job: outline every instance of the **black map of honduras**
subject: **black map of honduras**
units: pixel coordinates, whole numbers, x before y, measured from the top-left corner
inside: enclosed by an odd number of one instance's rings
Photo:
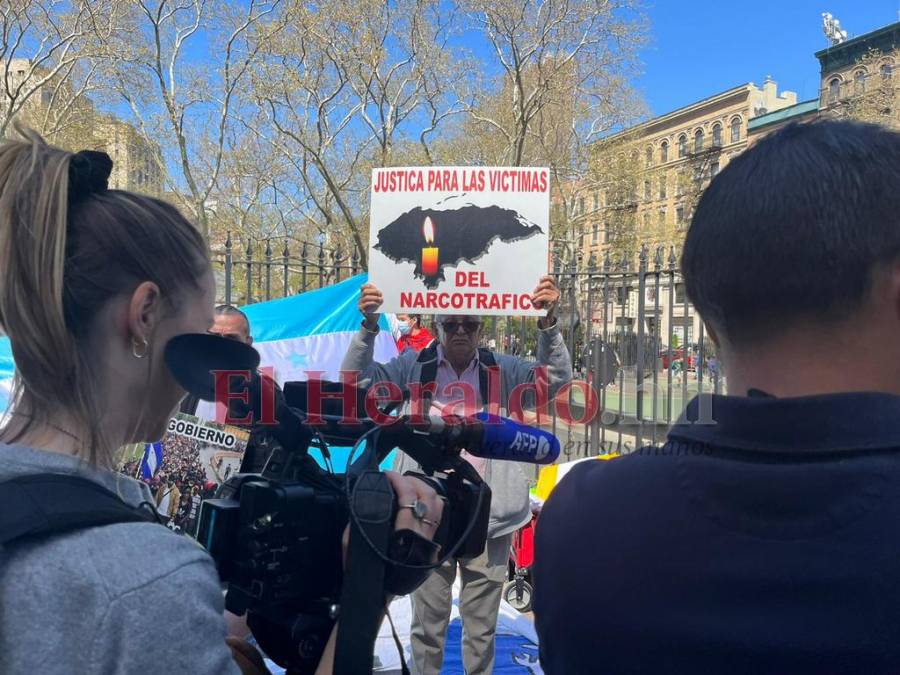
[[[530,223],[513,210],[495,206],[481,207],[470,205],[450,210],[423,209],[418,207],[403,214],[378,232],[378,243],[374,247],[396,262],[411,262],[415,264],[414,276],[422,279],[428,289],[435,289],[444,278],[444,267],[454,267],[464,261],[472,263],[485,254],[495,239],[505,242],[515,242],[542,233],[542,229],[537,225]],[[439,247],[438,272],[436,276],[425,276],[422,272],[422,249],[427,246]],[[434,243],[426,243],[423,226],[426,217],[430,217],[434,224]]]

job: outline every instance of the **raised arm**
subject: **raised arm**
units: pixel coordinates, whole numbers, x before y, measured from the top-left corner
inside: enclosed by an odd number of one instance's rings
[[[513,366],[516,372],[515,378],[518,383],[534,381],[534,370],[539,366],[546,366],[548,373],[549,395],[552,399],[564,384],[571,381],[573,376],[571,358],[559,327],[555,314],[560,296],[559,289],[551,276],[547,275],[540,278],[531,300],[534,307],[547,309],[547,315],[538,319],[537,361],[533,361],[519,358],[515,359]]]
[[[369,283],[362,285],[358,308],[364,318],[359,330],[352,338],[341,365],[341,371],[355,371],[359,373],[359,385],[366,387],[377,382],[392,382],[402,387],[408,384],[407,379],[415,358],[412,352],[400,355],[383,364],[375,363],[374,358],[374,349],[376,337],[380,331],[378,324],[379,318],[378,310],[383,301],[382,292],[373,285]]]

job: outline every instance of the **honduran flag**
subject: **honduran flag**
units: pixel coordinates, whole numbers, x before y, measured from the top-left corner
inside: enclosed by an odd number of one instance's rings
[[[142,478],[149,480],[153,478],[161,466],[163,461],[163,452],[162,443],[158,442],[146,444],[140,467],[140,473]]]
[[[338,382],[341,363],[352,338],[360,328],[362,317],[357,307],[361,287],[367,280],[367,274],[359,274],[337,284],[291,297],[240,307],[250,321],[254,347],[261,355],[260,367],[273,367],[276,381],[281,385],[289,381],[306,381],[311,373],[316,373],[315,377]],[[379,322],[381,329],[375,340],[374,359],[378,362],[386,362],[399,353],[392,330],[393,316],[382,315]],[[330,448],[335,470],[343,470],[350,450]],[[217,418],[213,404],[201,402],[196,413],[201,418],[212,420]]]
[[[357,308],[360,288],[367,280],[367,274],[359,274],[335,285],[287,298],[249,305],[241,308],[249,318],[255,347],[261,355],[261,365],[274,367],[277,381],[282,384],[286,381],[306,380],[309,371],[322,371],[321,379],[337,381],[341,363],[352,337],[360,328],[362,317]],[[381,330],[375,340],[374,359],[380,363],[397,356],[398,350],[387,318],[382,314],[380,321]]]

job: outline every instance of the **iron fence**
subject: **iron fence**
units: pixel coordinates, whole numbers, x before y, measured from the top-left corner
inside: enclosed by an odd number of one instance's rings
[[[360,271],[359,257],[355,249],[349,254],[342,251],[340,247],[332,248],[326,247],[323,242],[257,240],[247,239],[245,246],[235,247],[229,232],[222,249],[213,251],[211,258],[217,279],[217,298],[227,304],[245,305],[294,295],[337,283],[343,279],[356,274]]]
[[[644,444],[659,444],[692,396],[704,392],[724,393],[726,383],[715,349],[705,334],[703,324],[686,298],[674,248],[649,251],[643,247],[635,260],[624,256],[615,261],[607,254],[601,262],[592,256],[585,262],[578,252],[553,257],[552,272],[562,292],[558,319],[573,362],[576,380],[537,422],[556,433],[563,445],[562,461],[608,453],[626,453]],[[219,279],[219,299],[228,303],[245,304],[292,295],[334,284],[361,271],[357,255],[326,247],[321,243],[274,241],[249,242],[236,251],[229,236],[223,249],[213,256]],[[537,322],[523,317],[487,317],[483,334],[485,343],[500,351],[534,358],[537,348]]]
[[[549,409],[549,420],[537,420],[561,438],[564,461],[603,454],[626,453],[645,444],[661,445],[670,426],[676,421],[691,398],[702,392],[725,393],[726,382],[715,347],[705,334],[704,325],[687,298],[674,249],[641,249],[636,262],[626,256],[614,261],[608,254],[600,263],[592,256],[585,265],[576,253],[565,260],[554,258],[553,273],[561,290],[560,325],[572,358],[576,381]],[[487,335],[500,336],[499,349],[508,349],[509,335],[516,335],[516,352],[534,356],[537,336],[532,323],[521,317],[487,325]]]

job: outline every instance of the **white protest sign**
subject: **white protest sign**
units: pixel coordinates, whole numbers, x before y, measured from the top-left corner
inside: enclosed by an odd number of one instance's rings
[[[410,167],[373,170],[371,190],[369,280],[382,291],[385,299],[380,311],[398,313],[543,316],[546,311],[533,308],[529,299],[541,276],[548,272],[550,171],[545,168],[515,167]]]

